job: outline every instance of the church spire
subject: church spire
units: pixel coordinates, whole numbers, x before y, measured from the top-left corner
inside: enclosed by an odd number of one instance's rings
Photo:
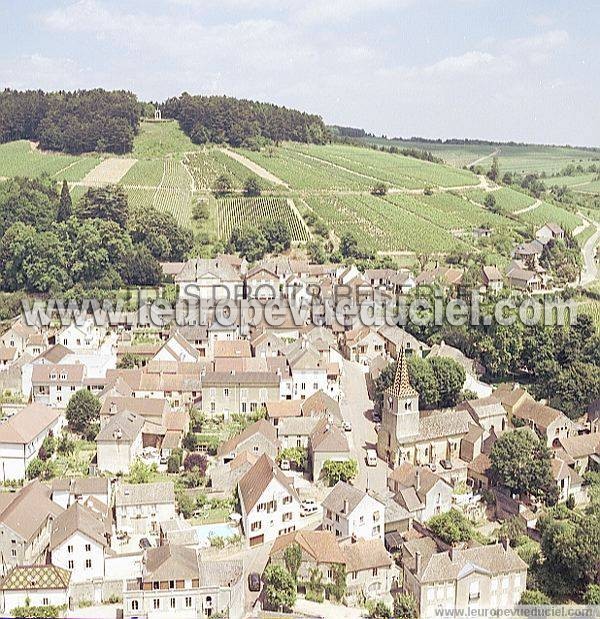
[[[388,393],[398,398],[404,398],[413,397],[418,395],[415,389],[411,386],[409,377],[408,366],[405,354],[404,346],[402,345],[400,354],[398,360],[394,381],[393,385],[388,389]]]

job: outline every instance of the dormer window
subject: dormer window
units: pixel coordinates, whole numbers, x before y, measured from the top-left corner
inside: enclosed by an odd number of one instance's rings
[[[63,373],[60,374],[60,379],[63,380],[67,380],[67,374],[63,372]]]

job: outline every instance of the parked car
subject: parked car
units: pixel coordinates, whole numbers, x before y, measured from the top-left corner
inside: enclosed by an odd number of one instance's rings
[[[444,459],[440,461],[440,465],[446,470],[448,470],[452,469],[452,464],[451,460],[447,459]]]
[[[139,543],[139,547],[142,549],[146,549],[151,547],[152,546],[151,543],[148,538],[144,537],[140,539]]]
[[[352,425],[350,421],[344,421],[342,425],[344,431],[348,432],[352,431]]]
[[[437,468],[437,465],[434,463],[429,463],[425,465],[433,472],[436,472]]]
[[[282,459],[280,463],[280,469],[283,471],[289,471],[290,469],[290,461],[286,459]]]
[[[380,422],[381,420],[381,415],[380,411],[373,411],[372,418],[373,422]]]
[[[377,454],[375,450],[373,449],[367,449],[366,454],[366,462],[367,466],[376,466],[377,464]]]
[[[261,579],[260,574],[256,573],[257,572],[253,572],[248,574],[248,584],[249,590],[253,592],[257,592],[261,590]]]
[[[313,500],[304,500],[301,504],[301,516],[307,516],[311,514],[316,513],[318,509],[317,503]]]

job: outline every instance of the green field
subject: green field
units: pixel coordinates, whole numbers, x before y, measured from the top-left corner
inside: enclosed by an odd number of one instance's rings
[[[132,156],[138,159],[159,158],[174,154],[181,155],[187,152],[198,150],[200,147],[192,142],[180,129],[176,121],[164,121],[160,122],[146,121],[141,121],[138,135],[134,138],[134,145]]]
[[[62,178],[68,176],[67,180],[80,180],[92,168],[99,163],[100,159],[72,156],[68,155],[44,153],[37,150],[26,140],[0,144],[0,177],[28,176],[35,177],[45,174]]]
[[[526,194],[507,187],[503,187],[498,190],[493,192],[497,207],[502,213],[509,214],[532,205],[535,201],[534,198]],[[487,191],[476,189],[478,190],[470,190],[464,193],[468,198],[478,203],[483,205],[487,194]]]
[[[549,222],[557,223],[565,229],[571,231],[582,224],[581,218],[576,214],[554,205],[543,203],[540,207],[517,216],[523,221],[534,226],[541,226]]]
[[[305,225],[291,199],[280,197],[264,196],[252,198],[239,196],[217,199],[218,234],[221,239],[228,240],[234,228],[241,228],[264,221],[279,220],[286,222],[290,230],[293,241],[300,242],[308,240],[309,234]]]

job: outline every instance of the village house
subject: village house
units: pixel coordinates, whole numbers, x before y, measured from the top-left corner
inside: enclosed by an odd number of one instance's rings
[[[279,442],[277,438],[277,432],[273,425],[263,419],[261,419],[245,428],[241,433],[218,446],[217,455],[220,461],[225,464],[233,460],[241,453],[246,451],[257,457],[266,454],[272,459],[276,458],[279,447]]]
[[[494,395],[487,397],[464,401],[457,408],[461,410],[467,410],[471,416],[474,422],[484,430],[484,440],[491,434],[498,436],[508,428],[508,417],[507,413],[500,400]]]
[[[240,480],[250,469],[256,462],[259,456],[255,455],[249,451],[241,451],[236,455],[234,459],[224,464],[218,463],[211,467],[208,474],[210,479],[212,491],[231,495],[235,490]]]
[[[312,530],[301,530],[286,534],[277,538],[271,549],[268,561],[285,567],[285,550],[296,543],[301,549],[301,560],[298,572],[298,593],[303,594],[307,592],[304,583],[309,582],[314,569],[321,574],[321,583],[325,585],[334,583],[340,566],[346,567],[346,558],[335,536],[331,531]]]
[[[251,547],[269,541],[273,540],[277,537],[296,530],[300,523],[300,499],[291,482],[267,455],[263,454],[243,477],[238,481],[238,492],[241,508],[243,529]]]
[[[552,476],[559,490],[558,501],[566,501],[571,495],[576,505],[584,503],[587,499],[586,491],[583,487],[584,480],[582,476],[578,473],[562,459],[556,457],[551,460],[551,470]]]
[[[243,298],[243,281],[238,270],[226,259],[222,256],[214,259],[204,259],[200,258],[188,260],[180,272],[174,276],[174,280],[178,287],[180,300],[205,300],[238,299]]]
[[[360,326],[345,333],[343,349],[344,354],[349,361],[354,361],[363,365],[368,366],[372,359],[383,353],[385,349],[385,341],[381,335],[375,330],[364,326]]]
[[[406,357],[409,357],[414,354],[422,356],[427,347],[411,334],[400,327],[392,325],[384,325],[379,328],[378,332],[384,340],[385,344],[385,353],[392,359],[398,359],[403,349]]]
[[[143,616],[153,617],[155,619],[170,619],[174,616],[184,619],[225,615],[232,619],[241,619],[244,614],[244,591],[243,566],[241,561],[215,561],[203,558],[196,549],[168,544],[153,548],[148,548],[145,552],[141,576],[126,581],[123,592],[123,618],[128,619]]]
[[[105,505],[111,505],[111,487],[110,480],[106,477],[78,477],[74,478],[56,478],[52,480],[51,491],[51,500],[65,509],[76,502],[86,502],[90,497]]]
[[[247,299],[270,300],[280,297],[280,279],[277,273],[267,266],[259,264],[248,270],[245,277],[245,291]]]
[[[244,414],[253,413],[264,407],[267,401],[279,399],[281,377],[277,373],[267,372],[213,372],[207,371],[202,377],[202,410],[212,414],[216,413],[223,414],[227,419],[231,414],[238,413]]]
[[[532,402],[526,402],[513,413],[513,419],[520,419],[533,429],[534,429],[540,438],[546,443],[548,447],[554,446],[558,446],[562,439],[577,435],[577,425],[560,411],[549,406],[534,401]]]
[[[123,483],[118,485],[115,492],[115,506],[116,530],[120,531],[143,535],[158,534],[158,522],[176,517],[174,484],[170,482],[156,482],[152,483],[132,484]]]
[[[86,365],[80,364],[34,364],[31,377],[33,402],[61,408],[65,408],[73,394],[84,387],[84,380],[86,376]]]
[[[313,481],[318,481],[321,477],[324,464],[328,461],[348,461],[351,457],[350,447],[344,431],[339,426],[334,423],[333,418],[322,417],[317,422],[314,428],[308,438],[308,459]]]
[[[504,279],[500,270],[495,266],[484,265],[482,268],[481,279],[484,292],[490,293],[488,292],[496,293],[502,290],[504,285]]]
[[[100,346],[106,334],[106,328],[97,326],[92,319],[86,319],[78,324],[74,322],[67,326],[56,335],[56,343],[58,343],[74,352],[97,350]]]
[[[466,548],[441,547],[429,536],[406,541],[402,549],[403,580],[402,589],[416,600],[420,617],[434,617],[438,609],[466,610],[472,608],[514,608],[526,587],[527,565],[507,542]]]
[[[51,606],[58,607],[67,607],[69,603],[71,575],[69,571],[53,565],[45,565],[41,564],[13,567],[0,581],[0,613],[5,616],[11,616],[14,609],[26,606],[47,607]]]
[[[168,401],[163,398],[139,398],[128,396],[122,396],[104,395],[100,397],[102,404],[100,411],[100,425],[102,429],[116,414],[129,413],[141,417],[146,421],[159,425],[165,425],[166,420],[170,409]]]
[[[507,278],[511,287],[529,292],[534,292],[542,290],[545,288],[545,280],[538,271],[525,268],[518,264],[513,264],[507,272]]]
[[[116,474],[128,474],[131,465],[140,454],[145,446],[160,447],[161,442],[166,433],[165,429],[133,413],[121,412],[111,417],[110,421],[103,426],[96,437],[97,455],[97,465],[98,471]]]
[[[175,331],[156,353],[152,360],[156,361],[197,362],[201,356],[198,350],[183,337],[178,331]]]
[[[545,245],[551,240],[564,240],[565,235],[564,231],[558,224],[551,222],[545,224],[535,232],[536,240]]]
[[[373,600],[380,599],[389,594],[394,579],[395,571],[394,563],[387,552],[383,543],[378,537],[373,539],[360,539],[353,543],[346,543],[341,545],[346,565],[346,580],[347,588],[346,597],[349,604],[357,604],[360,599]]]
[[[333,532],[337,538],[354,540],[375,538],[383,540],[384,534],[384,515],[385,507],[384,503],[367,493],[343,481],[338,481],[331,491],[323,501],[323,514],[322,529]]]
[[[574,435],[567,437],[559,438],[560,447],[566,454],[575,471],[581,475],[589,470],[600,471],[600,434],[596,433],[590,434]]]
[[[85,504],[75,502],[55,519],[53,523],[49,548],[52,565],[70,570],[72,582],[82,582],[104,578],[105,574],[105,557],[112,553],[110,546],[112,520],[110,514],[108,506],[101,504],[94,499],[89,499]],[[85,505],[88,503],[96,509],[91,509]]]
[[[28,465],[36,458],[45,438],[49,436],[58,436],[66,422],[64,417],[60,411],[41,404],[34,403],[27,406],[0,424],[0,480],[4,482],[10,480],[25,480]]]
[[[53,520],[64,511],[60,506],[51,501],[49,488],[37,480],[33,480],[15,493],[0,493],[0,565],[3,573],[10,567],[21,565],[31,565],[43,562],[50,539],[52,524]]]
[[[17,356],[23,354],[30,345],[32,340],[40,335],[37,328],[26,324],[23,320],[20,319],[15,321],[9,329],[0,336],[0,347],[2,347],[16,350]]]
[[[409,513],[411,519],[424,523],[434,516],[449,511],[452,507],[452,488],[448,482],[435,473],[428,467],[415,466],[408,462],[404,462],[388,476],[387,485],[390,491],[394,493],[394,500]]]

